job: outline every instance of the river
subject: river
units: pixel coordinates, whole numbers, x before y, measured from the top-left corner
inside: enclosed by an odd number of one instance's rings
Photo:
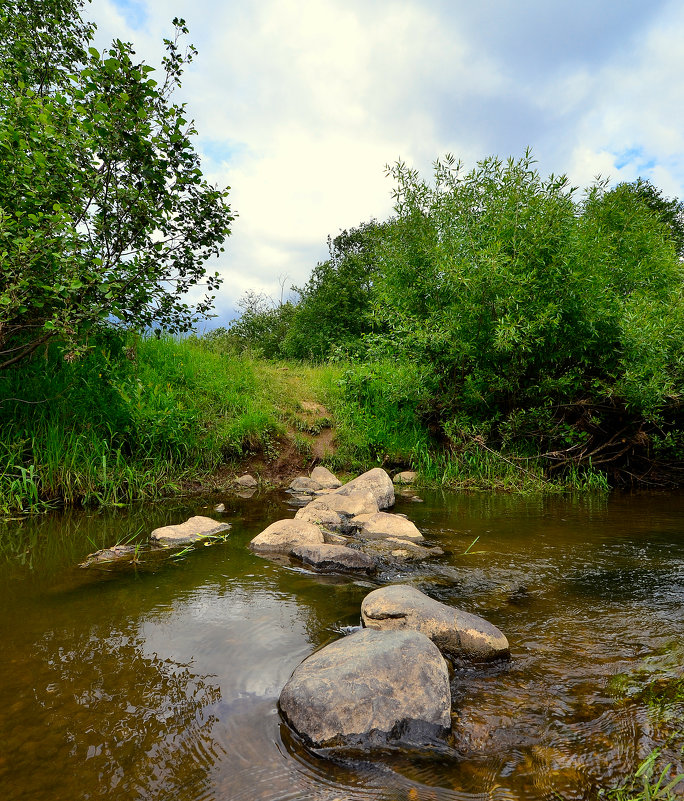
[[[318,575],[291,564],[278,564],[249,552],[247,542],[272,521],[295,514],[285,493],[172,500],[133,509],[55,514],[0,524],[0,784],[3,800],[170,799],[177,801],[319,801],[594,798],[599,787],[616,785],[667,737],[662,761],[683,762],[677,717],[684,718],[684,705],[649,702],[649,687],[665,687],[684,676],[684,494],[553,497],[445,493],[421,492],[422,502],[399,497],[394,511],[406,513],[445,556],[374,579]],[[455,670],[452,678],[454,737],[448,750],[439,753],[389,752],[362,759],[322,759],[306,751],[279,720],[276,698],[292,671],[312,650],[358,625],[362,597],[384,580],[411,582],[435,598],[486,618],[508,635],[512,659],[506,664]],[[233,525],[227,541],[174,557],[141,554],[140,565],[82,569],[76,566],[87,553],[194,515],[206,513]],[[212,512],[219,500],[227,506],[223,516]]]

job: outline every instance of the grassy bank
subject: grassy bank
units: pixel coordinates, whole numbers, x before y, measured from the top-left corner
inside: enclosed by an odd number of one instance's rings
[[[2,377],[0,388],[0,509],[4,515],[40,510],[50,505],[109,505],[176,492],[188,481],[203,482],[219,470],[237,470],[258,456],[264,465],[279,458],[288,447],[310,458],[310,425],[302,420],[302,404],[325,405],[335,429],[335,449],[327,461],[336,470],[355,471],[379,464],[387,468],[414,467],[424,483],[468,489],[501,489],[513,491],[558,491],[566,489],[606,489],[604,477],[588,471],[549,481],[539,463],[492,449],[477,436],[456,438],[447,443],[435,439],[423,412],[424,379],[411,364],[386,361],[371,365],[332,364],[310,365],[267,361],[246,353],[237,354],[213,339],[129,338],[94,350],[84,359],[69,364],[49,353]]]
[[[226,464],[237,464],[254,452],[274,453],[297,401],[295,386],[307,386],[307,395],[314,395],[326,373],[301,367],[296,382],[268,363],[258,363],[248,355],[225,355],[194,340],[152,339],[132,339],[92,351],[86,359],[68,365],[49,354],[2,378],[0,388],[0,510],[5,514],[39,510],[48,505],[96,504],[109,505],[178,491],[184,480],[199,480]]]

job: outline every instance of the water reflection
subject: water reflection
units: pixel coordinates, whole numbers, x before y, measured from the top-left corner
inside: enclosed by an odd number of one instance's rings
[[[220,699],[220,691],[210,677],[198,674],[190,666],[146,654],[144,641],[132,625],[112,630],[94,628],[75,637],[73,630],[48,630],[30,649],[14,650],[8,674],[0,689],[0,729],[7,734],[0,782],[11,790],[19,787],[26,798],[100,798],[205,797],[213,764],[221,754],[212,732],[217,719],[211,709]],[[26,686],[26,677],[31,676],[31,687]]]
[[[389,753],[324,761],[306,751],[279,721],[276,696],[295,666],[312,650],[359,622],[360,601],[374,585],[371,580],[316,575],[287,562],[281,564],[255,556],[245,546],[256,533],[278,517],[291,516],[286,497],[275,494],[247,499],[215,497],[98,514],[51,516],[5,528],[0,571],[0,599],[7,613],[0,619],[0,737],[0,781],[6,799],[100,798],[257,801],[445,799],[591,798],[600,785],[616,783],[677,728],[677,716],[684,717],[682,700],[660,707],[649,700],[647,687],[654,679],[667,689],[684,665],[684,497],[676,496],[553,498],[425,493],[425,504],[400,501],[397,510],[409,515],[446,555],[394,578],[414,583],[435,598],[485,616],[508,634],[513,656],[510,664],[454,671],[452,682],[455,728],[451,750],[439,754]],[[227,504],[223,519],[233,525],[227,543],[199,549],[182,559],[150,558],[122,570],[89,572],[74,567],[89,551],[194,514],[211,514],[218,500]],[[681,765],[681,735],[667,744],[662,759]],[[477,535],[479,554],[464,553]]]

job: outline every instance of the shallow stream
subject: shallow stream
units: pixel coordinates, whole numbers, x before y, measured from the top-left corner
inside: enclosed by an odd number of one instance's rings
[[[246,543],[273,520],[295,515],[286,494],[167,501],[131,510],[61,514],[0,524],[0,779],[3,800],[170,799],[177,801],[309,801],[595,798],[599,786],[615,786],[675,730],[684,706],[648,703],[648,685],[684,676],[684,494],[557,498],[425,493],[422,503],[400,497],[394,510],[407,514],[446,555],[423,566],[373,580],[318,575],[292,565],[277,564],[250,553]],[[278,693],[296,665],[314,649],[358,625],[362,597],[384,580],[411,582],[435,598],[483,616],[506,633],[513,657],[508,665],[456,670],[452,679],[454,741],[441,753],[384,753],[368,759],[325,760],[308,753],[282,726],[277,711]],[[91,551],[191,516],[205,513],[233,524],[228,541],[176,557],[142,555],[138,566],[79,569],[76,565]],[[676,737],[665,746],[663,759],[681,763],[683,743]],[[211,511],[220,500],[227,506],[223,516]]]

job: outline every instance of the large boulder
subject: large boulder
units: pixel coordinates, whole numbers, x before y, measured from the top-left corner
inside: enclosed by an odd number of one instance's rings
[[[426,745],[449,731],[451,702],[448,669],[439,651],[428,638],[416,631],[375,631],[366,629],[354,633],[317,651],[297,667],[281,692],[279,704],[282,715],[293,729],[310,745],[317,747],[383,745],[393,741],[414,745]]]
[[[370,492],[375,499],[380,510],[393,506],[395,501],[394,488],[392,481],[388,474],[381,468],[373,468],[347,483],[337,490],[335,494],[346,496],[360,491],[365,492]]]
[[[372,573],[375,569],[375,563],[372,557],[361,551],[339,544],[321,544],[319,545],[305,545],[295,547],[291,552],[291,556],[319,571]]]
[[[324,488],[331,489],[335,489],[342,486],[342,483],[330,470],[320,465],[315,467],[311,473],[310,478]]]
[[[377,630],[417,630],[429,637],[444,654],[452,658],[484,661],[509,656],[509,642],[499,629],[484,619],[432,599],[414,587],[405,585],[391,585],[373,591],[363,599],[361,610],[362,621],[366,627]]]
[[[373,539],[390,537],[407,540],[414,542],[420,542],[425,539],[416,526],[409,520],[402,516],[381,512],[369,515],[361,515],[351,523],[358,523],[359,536],[364,539]]]
[[[202,516],[195,516],[180,524],[164,526],[153,530],[149,538],[155,544],[163,546],[178,546],[190,544],[228,530],[231,525],[224,523],[220,523],[210,518]]]
[[[275,553],[289,555],[294,548],[300,545],[318,545],[324,542],[323,534],[318,526],[305,521],[294,519],[284,519],[275,522],[269,526],[250,542],[249,547],[254,551],[266,553]]]

